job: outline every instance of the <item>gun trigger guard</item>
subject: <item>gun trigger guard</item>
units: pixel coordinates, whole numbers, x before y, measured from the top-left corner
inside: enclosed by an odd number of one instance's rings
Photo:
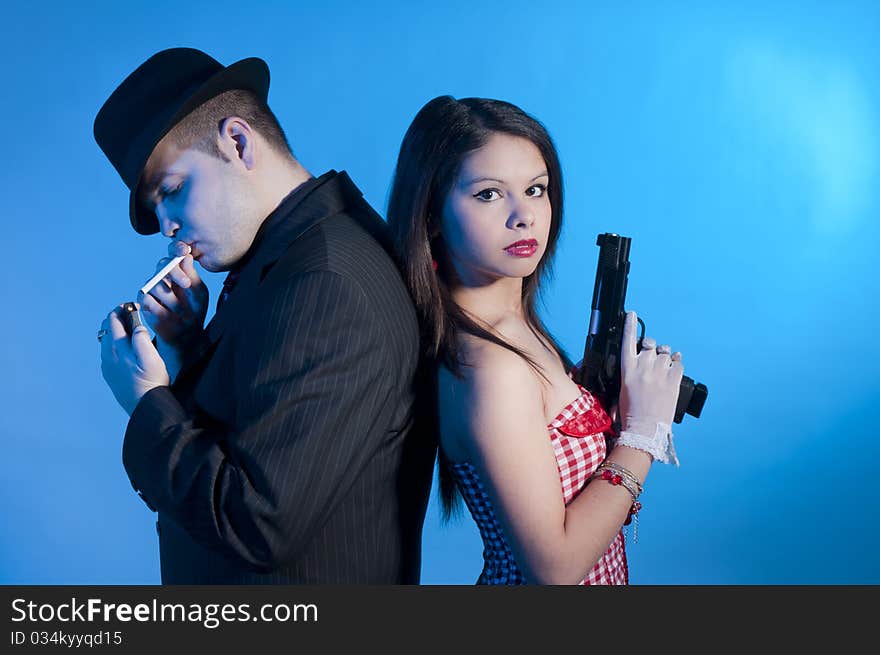
[[[642,343],[645,337],[646,325],[640,317],[637,317],[637,321],[641,329],[641,335],[637,338],[636,342],[638,351],[642,350]]]

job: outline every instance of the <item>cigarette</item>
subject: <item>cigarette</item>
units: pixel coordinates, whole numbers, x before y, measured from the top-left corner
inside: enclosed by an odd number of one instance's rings
[[[178,256],[174,257],[140,288],[140,292],[146,294],[174,268],[185,258],[185,256]]]

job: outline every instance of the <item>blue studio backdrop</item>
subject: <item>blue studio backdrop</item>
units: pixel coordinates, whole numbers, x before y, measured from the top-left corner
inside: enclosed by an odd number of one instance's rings
[[[865,2],[338,2],[153,2],[17,3],[4,9],[4,154],[0,160],[4,270],[0,284],[0,429],[4,465],[0,481],[0,584],[151,584],[160,582],[155,518],[132,490],[120,460],[126,418],[101,378],[96,330],[113,305],[133,297],[166,249],[164,236],[138,237],[127,223],[127,190],[92,138],[96,110],[122,79],[155,51],[174,46],[197,46],[225,64],[250,56],[265,58],[273,75],[269,98],[300,160],[311,171],[346,170],[383,214],[400,141],[417,109],[437,95],[494,97],[512,101],[543,121],[558,145],[564,170],[566,210],[554,279],[544,295],[543,316],[575,360],[582,351],[601,231],[633,237],[627,306],[646,320],[649,334],[683,352],[687,374],[709,385],[710,394],[703,415],[674,427],[681,468],[655,466],[646,484],[638,541],[628,549],[634,584],[725,584],[880,583],[876,486],[880,392],[876,264],[880,196],[880,4]],[[468,515],[444,526],[433,495],[424,530],[422,582],[472,584],[480,571],[482,544]],[[214,303],[223,276],[206,274]]]

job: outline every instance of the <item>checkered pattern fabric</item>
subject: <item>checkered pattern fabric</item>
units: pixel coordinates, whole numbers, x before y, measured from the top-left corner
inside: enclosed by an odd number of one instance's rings
[[[548,426],[549,433],[556,457],[565,505],[569,504],[586,484],[589,477],[606,457],[606,447],[603,432],[611,428],[611,420],[595,398],[581,386],[582,394],[562,410]],[[481,535],[484,546],[484,568],[476,584],[523,584],[527,582],[516,563],[486,492],[473,465],[468,462],[454,462],[451,466],[454,477]],[[625,551],[624,536],[621,530],[601,558],[580,584],[586,585],[601,584],[609,585],[628,584],[628,569]]]

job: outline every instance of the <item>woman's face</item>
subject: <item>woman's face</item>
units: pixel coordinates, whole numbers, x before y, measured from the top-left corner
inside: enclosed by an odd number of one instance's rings
[[[444,203],[441,229],[451,260],[462,283],[468,286],[484,285],[503,277],[525,277],[534,272],[546,249],[551,220],[551,208],[547,191],[549,180],[547,166],[538,148],[528,139],[496,132],[484,146],[468,155]]]

